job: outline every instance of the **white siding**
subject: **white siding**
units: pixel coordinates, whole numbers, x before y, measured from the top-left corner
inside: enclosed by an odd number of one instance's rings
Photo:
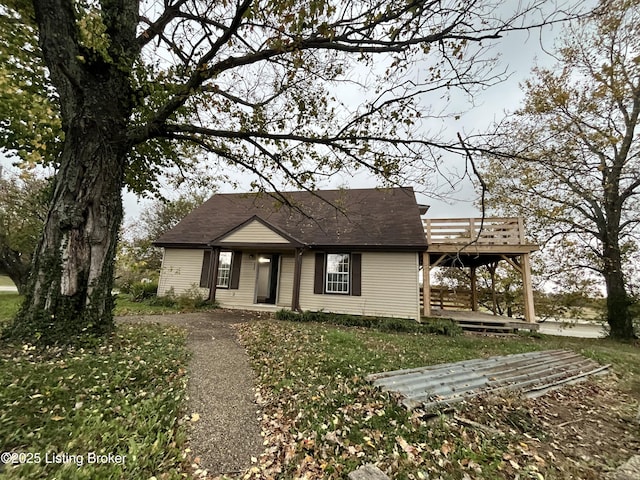
[[[289,243],[289,241],[276,233],[258,221],[255,220],[229,235],[220,241],[220,243],[250,243],[263,244],[276,243],[278,244]]]
[[[304,254],[303,259],[301,282],[300,303],[303,310],[324,311],[337,313],[419,319],[418,255],[414,252],[395,252],[391,253],[379,252],[363,252],[362,260],[361,296],[330,294],[318,295],[313,293],[314,281],[315,257],[313,253]]]
[[[243,251],[242,256],[238,289],[216,288],[216,300],[223,306],[242,306],[247,307],[253,304],[255,300],[255,296],[257,256],[254,252],[249,252]],[[254,258],[249,258],[251,254]]]
[[[329,312],[407,318],[419,318],[418,254],[414,253],[404,253],[362,252],[362,263],[361,296],[354,296],[334,294],[317,295],[313,293],[315,258],[313,251],[303,255],[301,280],[300,305],[303,310],[321,310]],[[192,249],[176,249],[166,248],[164,255],[157,294],[165,295],[172,286],[177,295],[199,285],[204,251]],[[257,253],[243,251],[238,289],[217,288],[216,298],[222,306],[233,307],[251,308],[255,300],[256,268]],[[285,254],[281,258],[277,305],[290,309],[293,287],[294,256]],[[208,289],[199,288],[202,295],[208,296]]]
[[[201,273],[204,254],[204,250],[200,249],[179,249],[165,248],[158,286],[158,295],[162,296],[167,294],[169,290],[173,287],[175,295],[179,295],[191,289],[195,286],[202,295],[208,296],[209,290],[199,287]]]
[[[279,277],[278,296],[277,305],[282,306],[287,308],[291,308],[292,295],[293,291],[293,282],[295,263],[295,258],[291,255],[282,255],[281,260]]]

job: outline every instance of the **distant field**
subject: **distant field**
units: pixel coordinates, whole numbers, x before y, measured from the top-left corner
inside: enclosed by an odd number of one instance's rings
[[[5,286],[9,286],[13,287],[15,285],[14,284],[10,278],[8,276],[4,275],[0,275],[0,287]]]

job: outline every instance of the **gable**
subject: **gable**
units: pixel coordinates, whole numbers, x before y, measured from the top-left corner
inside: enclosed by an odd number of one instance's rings
[[[249,222],[234,229],[232,231],[218,239],[215,243],[220,245],[231,244],[285,244],[289,245],[291,242],[258,220],[254,219]]]

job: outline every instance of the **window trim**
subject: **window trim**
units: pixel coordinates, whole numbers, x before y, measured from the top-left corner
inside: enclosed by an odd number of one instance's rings
[[[324,285],[324,289],[323,293],[331,295],[344,295],[349,296],[351,295],[352,273],[352,257],[351,253],[341,252],[335,253],[326,253],[325,256],[323,281]],[[329,272],[329,259],[331,255],[346,257],[347,261],[346,265],[348,270],[345,272]],[[345,282],[337,280],[330,282],[329,277],[330,274],[346,277],[346,290],[331,290],[329,286],[332,282],[334,284],[345,285]]]
[[[222,251],[221,249],[218,256],[218,262],[217,275],[215,280],[216,282],[216,288],[229,289],[231,288],[231,279],[233,271],[234,252],[226,250]],[[230,254],[229,259],[228,268],[221,268],[223,264],[220,257],[224,254]],[[229,272],[226,277],[226,284],[219,284],[220,277],[220,273],[225,271]]]

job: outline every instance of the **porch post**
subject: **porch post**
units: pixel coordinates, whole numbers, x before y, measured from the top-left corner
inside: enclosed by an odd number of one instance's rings
[[[476,267],[471,265],[470,270],[471,294],[471,310],[475,312],[478,310],[477,284]]]
[[[423,252],[423,316],[427,317],[431,315],[430,302],[431,297],[430,278],[430,254],[427,252]]]
[[[209,292],[208,301],[215,301],[217,279],[218,277],[219,258],[220,252],[220,248],[216,247],[217,248],[213,248],[210,261],[209,276],[208,282],[209,284]]]
[[[531,276],[530,253],[521,255],[522,275],[524,299],[525,321],[530,322],[535,322],[535,313],[532,282]]]
[[[487,265],[488,270],[489,269],[491,281],[491,287],[492,303],[493,315],[496,316],[498,315],[498,307],[496,291],[495,285],[496,277],[495,275],[499,260]]]
[[[294,273],[292,298],[291,309],[294,311],[301,311],[300,302],[300,287],[301,281],[302,259],[303,254],[304,250],[301,248],[295,248],[295,254]]]

